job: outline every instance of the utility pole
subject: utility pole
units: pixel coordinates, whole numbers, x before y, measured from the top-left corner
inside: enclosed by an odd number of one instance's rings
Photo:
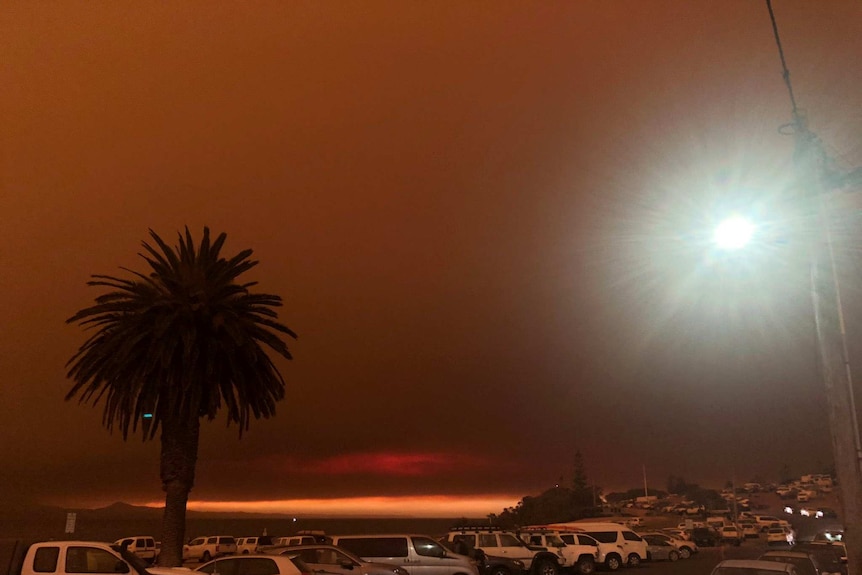
[[[803,171],[802,177],[808,180],[815,204],[817,219],[811,245],[811,289],[821,373],[825,389],[833,452],[843,513],[844,537],[848,560],[848,575],[860,575],[862,567],[862,523],[859,518],[862,507],[862,475],[860,471],[861,455],[858,424],[841,298],[832,239],[828,192],[823,185],[824,166],[813,135],[806,131],[797,135],[797,148]]]
[[[793,122],[778,130],[782,133],[792,133],[795,138],[794,162],[803,196],[799,198],[804,216],[815,216],[811,239],[811,293],[821,374],[825,389],[834,461],[838,478],[844,528],[843,540],[846,547],[848,562],[848,575],[862,575],[862,522],[859,515],[862,510],[862,452],[843,312],[831,230],[831,212],[829,208],[829,194],[839,186],[858,176],[859,170],[838,177],[830,171],[826,154],[817,136],[809,130],[806,119],[797,108],[772,6],[770,0],[766,1],[782,66],[782,73],[791,101]]]

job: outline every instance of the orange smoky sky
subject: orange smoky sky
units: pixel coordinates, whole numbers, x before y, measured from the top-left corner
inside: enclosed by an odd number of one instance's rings
[[[101,427],[101,410],[62,400],[70,386],[65,366],[86,335],[65,320],[100,294],[85,285],[90,276],[143,268],[137,253],[150,228],[169,239],[187,225],[197,239],[205,226],[228,235],[224,254],[251,248],[260,264],[246,278],[285,300],[278,318],[300,336],[291,346],[293,361],[277,360],[287,391],[274,419],[254,422],[242,439],[220,419],[204,426],[192,502],[197,508],[277,506],[309,513],[343,507],[397,511],[411,503],[455,515],[490,513],[571,478],[574,454],[582,452],[589,480],[607,491],[643,485],[664,488],[669,474],[714,487],[731,477],[776,479],[784,464],[800,474],[830,465],[830,439],[814,350],[806,264],[793,240],[734,272],[697,239],[726,211],[745,208],[767,215],[791,183],[792,140],[776,130],[790,120],[790,107],[766,6],[750,0],[714,2],[580,0],[576,2],[257,2],[9,2],[0,4],[0,380],[0,486],[15,502],[159,502],[158,442],[124,441]],[[862,9],[856,1],[774,1],[797,101],[842,168],[862,165],[862,78],[853,71],[862,46]],[[859,271],[847,266],[848,327],[853,354],[859,350]],[[843,255],[859,253],[850,232]]]

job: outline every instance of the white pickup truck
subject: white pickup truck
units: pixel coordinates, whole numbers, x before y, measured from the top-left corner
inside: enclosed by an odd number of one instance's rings
[[[0,539],[0,575],[71,575],[94,574],[168,575],[176,572],[168,568],[149,568],[144,560],[118,545],[100,542],[84,541],[55,541],[29,542],[18,539]]]

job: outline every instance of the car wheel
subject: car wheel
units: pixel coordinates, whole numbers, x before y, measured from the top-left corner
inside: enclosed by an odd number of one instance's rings
[[[247,555],[249,554],[249,550],[247,549],[243,550],[242,553],[243,555]]]
[[[631,553],[628,558],[627,565],[630,567],[637,567],[639,566],[641,561],[640,556],[635,553]]]
[[[204,552],[201,558],[201,562],[203,563],[208,562],[211,560],[211,556],[209,552],[210,551],[204,551]]]
[[[618,570],[621,566],[621,559],[617,554],[612,554],[607,557],[605,562],[606,566],[610,571],[614,571]]]
[[[691,550],[687,547],[682,547],[679,551],[680,557],[683,559],[687,559],[691,557]]]
[[[536,572],[536,575],[558,575],[558,569],[556,564],[552,561],[546,560],[542,560],[540,563]]]
[[[680,557],[680,555],[677,551],[673,550],[671,552],[670,550],[668,557],[669,561],[673,562],[677,561]]]
[[[492,568],[489,574],[490,575],[510,575],[510,574],[509,570],[505,567],[501,566],[497,566],[497,567]]]
[[[595,570],[595,564],[593,559],[588,557],[580,559],[577,564],[577,572],[581,575],[588,575],[592,574]]]

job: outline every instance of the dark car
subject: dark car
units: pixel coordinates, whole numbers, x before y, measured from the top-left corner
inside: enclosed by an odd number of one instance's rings
[[[810,542],[797,542],[792,548],[793,551],[801,551],[811,553],[815,555],[822,568],[825,572],[847,574],[847,562],[846,549],[843,543],[837,543],[818,541],[812,541]]]
[[[719,535],[712,529],[703,527],[698,527],[691,529],[690,540],[700,547],[709,547],[716,546],[720,539]]]
[[[525,566],[522,561],[500,556],[487,555],[482,549],[470,548],[461,541],[449,542],[445,537],[437,541],[450,551],[470,557],[475,563],[479,571],[480,575],[523,575],[525,572]]]
[[[788,563],[794,565],[800,575],[823,575],[829,572],[814,553],[804,551],[776,550],[774,551],[768,551],[759,557],[759,560],[773,561],[777,562]]]

